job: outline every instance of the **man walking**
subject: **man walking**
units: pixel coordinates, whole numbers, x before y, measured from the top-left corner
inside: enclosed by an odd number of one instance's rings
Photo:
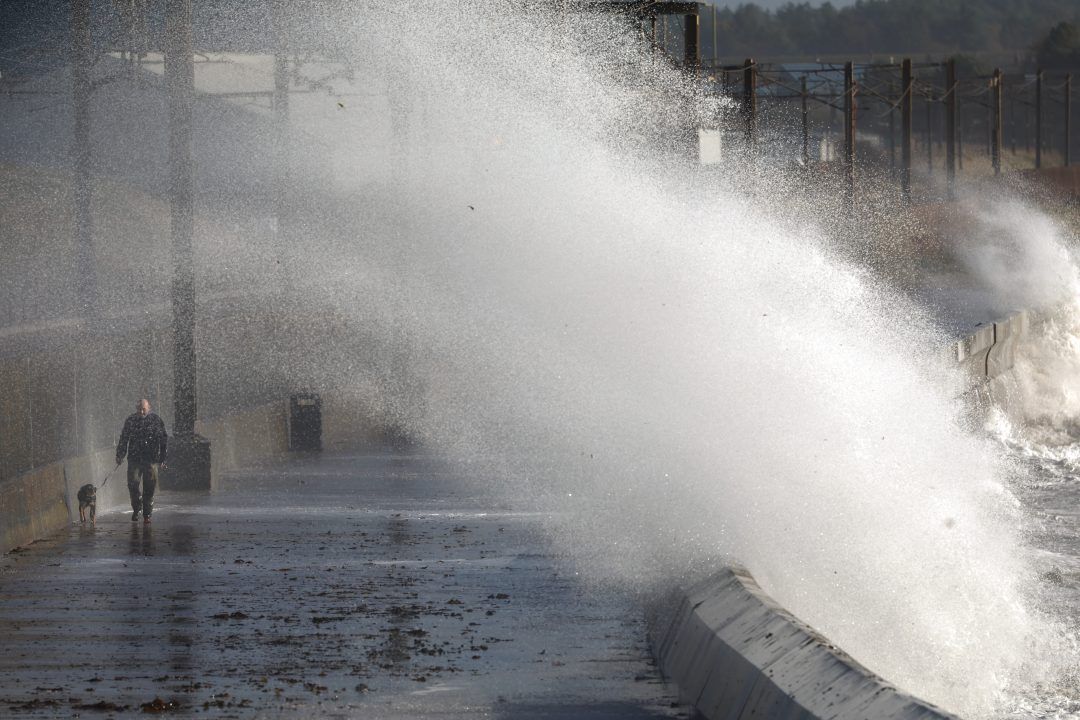
[[[131,521],[137,521],[141,510],[146,524],[151,522],[153,499],[157,484],[159,468],[165,464],[167,445],[167,435],[164,423],[152,410],[149,402],[146,398],[139,400],[137,412],[126,418],[116,453],[117,466],[121,463],[126,455],[128,460],[127,483],[133,512]],[[142,484],[142,491],[140,494],[140,479]]]

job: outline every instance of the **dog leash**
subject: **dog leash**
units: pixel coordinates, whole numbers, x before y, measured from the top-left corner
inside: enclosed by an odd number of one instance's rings
[[[99,488],[103,488],[110,478],[113,473],[119,468],[121,463],[117,463],[116,467],[112,468],[114,469],[108,473]]]

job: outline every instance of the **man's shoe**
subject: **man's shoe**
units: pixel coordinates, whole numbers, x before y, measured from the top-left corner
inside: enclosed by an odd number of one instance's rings
[[[139,517],[139,511],[134,511],[131,517],[131,521],[134,522],[138,521]]]
[[[148,515],[144,517],[144,524],[150,524],[151,522],[151,517]]]

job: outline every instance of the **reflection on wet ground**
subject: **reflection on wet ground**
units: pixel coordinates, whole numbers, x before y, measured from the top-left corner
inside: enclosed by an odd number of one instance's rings
[[[104,514],[96,529],[78,527],[2,557],[0,572],[0,717],[118,717],[145,711],[204,717],[464,717],[655,718],[684,716],[649,661],[640,610],[629,597],[591,593],[558,566],[539,533],[537,516],[498,508],[433,459],[376,454],[312,458],[229,476],[222,491],[211,496],[161,493],[152,527],[130,522],[127,511]]]

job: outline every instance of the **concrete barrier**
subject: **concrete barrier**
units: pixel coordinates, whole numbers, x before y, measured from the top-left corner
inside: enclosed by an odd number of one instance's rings
[[[649,616],[650,642],[662,673],[677,686],[682,701],[691,705],[706,719],[783,718],[793,720],[828,718],[836,720],[897,719],[942,719],[955,717],[900,691],[866,669],[777,604],[758,585],[744,568],[728,568],[686,590],[679,590],[652,604]]]
[[[42,537],[67,523],[69,515],[66,505],[64,468],[62,463],[55,463],[24,474],[0,486],[0,538],[4,544],[3,549],[7,550]]]
[[[1027,332],[1029,323],[1028,313],[1023,311],[1013,313],[999,321],[994,323],[994,342],[988,354],[987,361],[986,375],[988,379],[993,379],[1012,369],[1014,365],[1016,349],[1018,345]]]
[[[82,485],[90,483],[100,486],[110,471],[114,470],[112,450],[77,457],[49,464],[8,480],[0,485],[0,551],[6,551],[41,538],[78,519],[77,491]],[[105,486],[98,491],[97,506],[100,511],[127,503],[126,481],[122,467],[115,471]]]
[[[973,394],[974,400],[970,410],[977,412],[991,406],[1000,408],[1008,412],[1016,390],[1016,382],[1011,371],[1015,364],[1017,350],[1030,330],[1031,318],[1029,311],[1016,311],[994,322],[981,326],[969,335],[957,341],[951,349],[959,365],[965,372],[970,382],[968,390]]]
[[[196,424],[196,431],[210,440],[213,446],[212,474],[223,472],[238,467],[276,460],[289,453],[289,399],[267,404],[244,412]],[[328,450],[348,450],[358,447],[384,444],[388,430],[377,409],[363,399],[334,393],[321,397],[322,447]]]
[[[1014,364],[1016,348],[1029,329],[1029,313],[1025,311],[1016,311],[992,323],[980,326],[970,334],[956,341],[951,351],[954,355],[957,363],[967,371],[973,381],[981,383],[991,380],[1011,370]]]
[[[955,357],[957,362],[968,371],[973,378],[981,379],[985,377],[987,369],[987,359],[994,342],[994,328],[993,323],[979,327],[971,334],[957,341],[954,346]]]
[[[219,487],[221,474],[239,467],[248,466],[278,459],[287,452],[287,399],[257,407],[247,411],[196,423],[196,432],[210,440],[212,449],[211,470],[211,491]]]
[[[352,394],[335,394],[322,396],[322,445],[325,450],[343,450],[355,447],[359,444],[379,445],[388,442],[388,423],[385,419],[385,412],[371,403],[368,399]]]

